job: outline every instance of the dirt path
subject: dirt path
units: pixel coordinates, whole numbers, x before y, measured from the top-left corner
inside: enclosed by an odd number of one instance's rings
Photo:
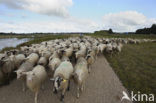
[[[66,93],[65,99],[65,103],[121,103],[122,92],[122,91],[126,91],[126,90],[122,85],[118,78],[112,69],[109,65],[109,64],[103,56],[100,56],[92,66],[92,70],[86,82],[86,86],[84,92],[81,94],[79,99],[76,99],[76,89],[74,83],[71,84],[71,88],[69,92]],[[22,85],[20,81],[14,80],[10,85],[6,86],[0,88],[0,103],[34,103],[34,95],[31,91],[27,89],[26,92],[22,92]],[[39,96],[39,102],[37,103],[60,103],[59,100],[59,96],[61,95],[54,95],[52,92],[52,85],[51,81],[47,80],[45,84],[45,89],[40,91]],[[131,103],[128,101],[124,100],[122,103]]]

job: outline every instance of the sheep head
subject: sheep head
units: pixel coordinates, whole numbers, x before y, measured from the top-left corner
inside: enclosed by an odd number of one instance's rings
[[[33,80],[36,76],[34,72],[32,71],[28,71],[30,72],[23,73],[26,75],[27,81],[32,82]]]
[[[52,80],[54,84],[53,92],[56,93],[60,90],[62,90],[64,87],[65,85],[67,88],[68,82],[68,80],[63,78],[59,76],[56,77],[49,80]]]
[[[26,75],[26,73],[20,70],[16,70],[18,71],[14,71],[17,75],[17,79],[20,79],[21,77]]]

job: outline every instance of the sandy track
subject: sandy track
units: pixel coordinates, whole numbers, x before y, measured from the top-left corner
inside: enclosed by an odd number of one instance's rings
[[[122,92],[127,90],[122,86],[122,84],[112,69],[107,61],[103,56],[99,56],[95,63],[92,66],[92,68],[91,73],[87,79],[85,89],[83,93],[81,94],[79,99],[76,99],[76,87],[72,81],[71,86],[71,87],[70,91],[66,93],[65,98],[65,103],[121,103]],[[14,81],[9,84],[11,85],[5,86],[0,88],[0,103],[34,103],[34,94],[28,89],[27,88],[26,92],[22,92],[22,85],[20,81],[14,80]],[[41,90],[39,94],[39,102],[37,103],[60,103],[59,100],[60,95],[54,95],[52,92],[52,84],[50,80],[47,80],[45,84],[45,86],[44,90]],[[128,101],[124,100],[122,103],[131,103]]]

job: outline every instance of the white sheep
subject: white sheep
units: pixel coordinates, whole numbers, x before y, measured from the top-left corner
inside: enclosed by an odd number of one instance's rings
[[[99,49],[101,53],[103,53],[106,47],[106,44],[101,44],[98,46],[98,50]]]
[[[59,91],[61,91],[61,96],[60,100],[63,101],[64,101],[64,96],[67,89],[69,90],[70,80],[71,77],[74,69],[73,68],[72,64],[68,61],[63,61],[55,71],[53,79],[50,79],[54,81],[54,85],[53,92],[56,93]]]
[[[121,52],[121,50],[123,46],[120,42],[117,46],[116,50],[118,51],[116,52]]]
[[[46,57],[40,57],[39,62],[38,60],[38,65],[41,65],[46,66],[48,61],[47,61]]]
[[[23,63],[25,60],[25,55],[23,54],[19,54],[17,55],[11,55],[10,58],[13,62],[14,61],[16,68],[17,69],[18,69],[22,62]]]
[[[58,50],[54,51],[54,53],[49,57],[49,61],[50,61],[54,58],[60,58],[61,56],[61,54],[59,50]]]
[[[15,71],[17,75],[17,79],[21,79],[23,82],[23,91],[25,91],[25,79],[26,79],[24,74],[22,73],[30,71],[33,69],[33,64],[28,61],[27,61],[23,63],[22,64],[19,68],[19,69]]]
[[[48,66],[52,72],[54,72],[56,68],[60,65],[61,61],[59,58],[54,58],[50,61],[49,62]]]
[[[39,57],[39,55],[35,53],[32,53],[26,58],[27,60],[28,61],[34,65],[37,64]]]
[[[74,74],[74,79],[77,85],[77,98],[79,98],[79,93],[80,89],[82,92],[84,88],[84,84],[86,79],[88,75],[87,62],[83,57],[80,57],[77,62],[75,66],[75,70],[73,76]]]
[[[90,74],[91,66],[95,61],[95,60],[92,54],[88,54],[86,57],[87,63],[88,71]]]
[[[81,57],[85,57],[86,55],[86,45],[85,47],[84,45],[80,47],[80,50],[75,53],[76,57],[77,58]]]
[[[107,43],[106,52],[112,54],[113,50],[113,48],[110,42],[108,45]]]
[[[29,89],[33,92],[35,92],[35,103],[37,103],[38,94],[41,86],[46,79],[47,78],[47,74],[45,68],[43,66],[39,65],[35,66],[37,67],[33,67],[35,68],[31,71],[25,73],[26,77],[26,83]]]
[[[73,51],[73,47],[71,45],[71,47],[64,50],[63,51],[63,56],[70,57],[72,56]]]

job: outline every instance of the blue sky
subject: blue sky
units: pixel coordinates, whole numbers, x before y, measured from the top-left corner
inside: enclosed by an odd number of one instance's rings
[[[134,31],[139,28],[152,26],[151,25],[156,22],[156,12],[155,14],[156,8],[156,1],[154,0],[98,0],[43,0],[21,0],[23,1],[17,0],[0,0],[0,32],[16,32],[20,33],[21,32],[92,32],[96,30],[113,28],[112,29],[115,31],[120,32],[130,31]]]
[[[112,13],[124,11],[136,11],[140,12],[149,17],[156,17],[156,12],[155,14],[156,8],[156,1],[154,0],[76,0],[74,1],[74,5],[71,9],[71,13],[74,15],[82,16],[82,14],[86,17],[94,16],[92,17],[96,18],[100,16],[103,16],[104,14],[112,12],[110,13]]]

